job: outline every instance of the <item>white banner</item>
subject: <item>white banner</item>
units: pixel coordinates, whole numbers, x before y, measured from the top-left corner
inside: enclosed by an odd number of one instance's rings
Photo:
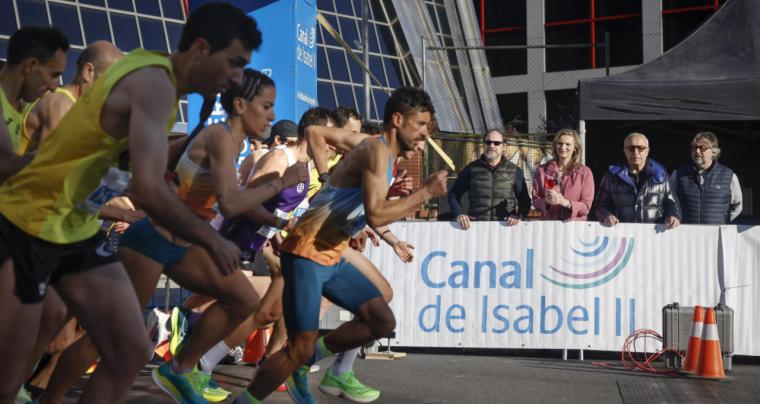
[[[676,301],[684,306],[716,304],[721,297],[722,266],[729,256],[736,262],[736,250],[741,250],[741,258],[726,275],[726,286],[743,286],[727,291],[728,303],[736,311],[735,332],[735,353],[758,356],[757,339],[751,336],[758,328],[758,255],[760,243],[760,229],[737,233],[735,226],[724,226],[734,233],[722,239],[725,248],[719,253],[721,228],[717,226],[683,226],[667,231],[660,225],[621,224],[609,229],[594,222],[564,223],[556,221],[522,223],[509,228],[501,222],[474,222],[468,231],[461,230],[454,222],[414,222],[393,224],[392,228],[397,237],[415,245],[415,260],[404,265],[387,245],[369,249],[368,255],[388,279],[394,290],[393,310],[397,318],[396,343],[401,346],[442,347],[586,349],[619,351],[628,335],[636,329],[647,328],[662,332],[662,306]]]

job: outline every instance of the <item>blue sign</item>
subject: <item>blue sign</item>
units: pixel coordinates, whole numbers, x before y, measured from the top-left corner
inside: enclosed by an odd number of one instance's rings
[[[262,46],[253,54],[251,62],[247,67],[261,71],[271,77],[275,83],[277,91],[275,110],[277,120],[288,119],[298,122],[304,111],[317,105],[317,76],[316,65],[317,59],[316,16],[317,10],[313,0],[257,1],[259,7],[249,13],[257,22],[263,38]],[[197,125],[200,108],[202,104],[202,97],[196,94],[188,96],[188,130],[192,130]],[[227,119],[218,101],[214,111],[206,124],[221,122]],[[196,6],[191,2],[191,10]]]

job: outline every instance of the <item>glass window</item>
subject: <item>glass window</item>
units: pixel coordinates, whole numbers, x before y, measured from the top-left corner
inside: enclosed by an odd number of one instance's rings
[[[378,114],[376,119],[382,120],[386,103],[389,99],[389,95],[382,89],[373,88],[372,93],[374,100],[375,105]]]
[[[356,109],[356,103],[354,97],[352,86],[337,83],[333,86],[335,86],[336,95],[338,100],[338,106],[346,106],[351,108]]]
[[[436,32],[440,32],[438,17],[436,11],[436,7],[432,4],[428,3],[426,4],[429,16],[432,21],[434,30]]]
[[[127,52],[140,47],[139,38],[134,16],[115,13],[111,13],[111,19],[115,40],[115,44],[123,51]]]
[[[99,6],[105,6],[105,1],[103,0],[79,0],[79,3],[94,5]]]
[[[67,51],[66,56],[67,62],[66,67],[62,76],[63,84],[71,82],[75,75],[77,69],[76,62],[78,58],[82,51],[74,48],[71,48]]]
[[[546,128],[549,133],[555,132],[563,128],[574,128],[578,127],[578,98],[576,93],[576,89],[571,89],[567,90],[545,91],[546,103]]]
[[[161,2],[163,10],[164,17],[169,18],[184,20],[183,8],[184,8],[183,0],[166,0]]]
[[[330,68],[332,73],[332,79],[342,81],[350,81],[348,70],[346,63],[345,54],[343,50],[327,49],[327,53],[329,61]]]
[[[377,78],[383,86],[388,86],[387,79],[384,72],[382,58],[378,56],[370,55],[369,62],[369,66],[370,70]]]
[[[363,83],[364,71],[360,64],[355,60],[351,57],[348,57],[348,65],[350,70],[351,76],[351,81],[354,83]],[[361,60],[362,55],[358,53],[358,55]]]
[[[12,35],[17,29],[15,15],[13,8],[12,0],[0,0],[0,34],[7,35]]]
[[[43,0],[17,0],[16,5],[17,3],[21,26],[49,26],[47,11]]]
[[[642,34],[642,25],[640,17],[634,18],[600,22],[596,22],[596,39],[597,43],[604,43],[605,32],[609,32],[610,40],[610,66],[634,65],[643,63]],[[604,47],[598,47],[596,53],[596,66],[599,68],[605,66]]]
[[[179,44],[183,25],[181,24],[166,22],[166,28],[169,40],[170,46],[170,51],[176,51]]]
[[[663,10],[682,8],[698,6],[712,5],[714,1],[710,0],[663,0],[662,2]],[[724,0],[720,1],[723,2]]]
[[[608,0],[595,0],[595,16],[597,17],[618,15],[631,14],[641,14],[641,1],[630,1]]]
[[[139,18],[140,31],[143,44],[143,48],[152,50],[167,51],[163,27],[161,21],[147,18]]]
[[[67,37],[70,43],[76,45],[84,45],[82,38],[77,10],[74,6],[65,5],[54,3],[49,3],[49,7],[51,16],[52,24],[61,30]]]
[[[663,15],[662,19],[663,27],[663,51],[666,51],[675,46],[697,29],[704,21],[712,15],[713,10],[702,10],[700,11],[692,11],[688,12]]]
[[[336,11],[339,13],[353,16],[354,14],[355,16],[353,9],[352,10],[351,0],[335,0]],[[357,10],[357,11],[360,16],[360,10]]]
[[[340,45],[327,30],[323,30],[321,24],[319,28],[320,35],[324,42],[324,44],[329,45],[340,46]],[[332,15],[324,15],[329,24],[336,30],[339,30],[338,25],[337,18]]]
[[[393,41],[393,37],[389,26],[378,24],[374,25],[379,35],[379,42],[380,52],[384,54],[395,54],[395,47]]]
[[[111,8],[115,9],[128,11],[133,12],[134,10],[132,0],[109,0],[108,5]],[[146,1],[144,0],[138,0],[141,1]]]
[[[341,35],[345,42],[347,42],[351,48],[357,50],[360,42],[360,34],[357,28],[356,20],[348,18],[342,17],[339,19],[340,27],[340,31]]]
[[[330,79],[329,69],[327,63],[327,55],[324,46],[318,46],[317,65],[317,77],[319,78]]]
[[[329,82],[322,81],[318,81],[317,85],[318,87],[318,98],[319,106],[332,110],[336,108],[336,104],[334,96],[334,92],[332,86]]]
[[[388,79],[388,86],[394,88],[401,87],[401,82],[402,72],[400,64],[398,60],[389,58],[384,58],[385,66]]]
[[[155,16],[160,16],[160,10],[159,5],[157,0],[137,0],[135,4],[139,13],[147,14]]]
[[[322,12],[334,12],[335,10],[334,5],[332,0],[318,0],[317,3],[317,9]]]
[[[526,1],[511,2],[507,8],[501,1],[489,0],[484,2],[484,11],[486,23],[486,29],[505,27],[526,26]],[[474,0],[475,4],[475,13],[479,19],[481,17],[480,0]]]
[[[379,53],[381,52],[380,48],[379,48],[376,30],[376,24],[374,24],[370,23],[368,28],[369,42],[369,46],[370,52]]]
[[[546,72],[586,69],[591,67],[591,62],[590,57],[591,53],[590,48],[555,48],[546,50]],[[546,27],[546,44],[581,44],[590,42],[590,24],[575,24],[563,26]]]
[[[356,109],[363,118],[364,118],[364,102],[365,98],[364,93],[365,95],[364,87],[362,86],[353,86],[353,90],[355,95],[355,98],[357,103],[357,107]]]
[[[82,7],[80,10],[82,18],[82,23],[84,27],[85,37],[86,44],[99,40],[103,40],[112,41],[108,23],[107,16],[104,11],[96,10]]]
[[[545,21],[550,22],[572,20],[590,18],[590,0],[545,0]]]
[[[493,49],[485,52],[492,77],[527,74],[527,50],[523,49]],[[527,31],[521,28],[520,30],[490,33],[486,34],[486,39],[485,44],[489,46],[525,45],[527,41]]]
[[[515,128],[519,132],[524,133],[528,132],[528,93],[512,93],[510,94],[497,94],[496,97],[502,119],[504,123],[504,127],[508,129],[511,127]]]

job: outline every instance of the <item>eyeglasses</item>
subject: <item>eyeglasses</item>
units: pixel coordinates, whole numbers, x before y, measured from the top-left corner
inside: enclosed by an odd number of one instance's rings
[[[635,151],[639,151],[637,152],[642,153],[648,149],[648,146],[640,145],[628,145],[630,146],[625,146],[625,149],[629,152],[633,153]]]
[[[708,150],[710,150],[714,148],[712,146],[702,145],[691,145],[691,149],[695,151],[698,150],[703,153]]]
[[[503,144],[503,142],[501,141],[494,141],[486,140],[483,142],[487,145],[490,145],[499,146]]]

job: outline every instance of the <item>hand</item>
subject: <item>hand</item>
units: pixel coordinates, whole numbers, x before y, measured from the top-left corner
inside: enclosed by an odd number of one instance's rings
[[[611,214],[604,218],[605,219],[601,222],[605,226],[610,227],[614,226],[619,223],[619,219],[615,216]]]
[[[396,254],[401,260],[402,262],[407,263],[412,261],[414,257],[412,250],[414,249],[414,246],[404,241],[399,240],[393,245],[393,249]]]
[[[457,216],[456,220],[460,226],[463,230],[468,230],[470,226],[470,221],[476,219],[474,218],[464,214]]]
[[[680,223],[679,219],[673,216],[669,216],[666,220],[665,222],[666,226],[666,229],[672,229],[679,226],[681,224]]]
[[[298,222],[299,218],[297,217],[293,217],[288,220],[286,224],[282,229],[282,231],[290,232],[296,225]],[[280,234],[278,231],[278,235]]]
[[[412,192],[413,186],[413,178],[409,176],[406,169],[400,169],[400,170],[395,179],[388,192],[388,197],[392,197],[396,196],[401,197],[408,196]]]
[[[114,224],[114,231],[118,234],[122,234],[127,230],[130,225],[130,223],[121,221],[119,221]]]
[[[507,226],[513,226],[519,224],[521,220],[520,219],[519,217],[514,215],[511,215],[506,218],[506,222]]]
[[[282,178],[285,188],[291,187],[308,180],[309,176],[308,164],[300,161],[287,168],[283,174]]]
[[[431,197],[440,197],[446,194],[447,190],[447,178],[448,172],[445,170],[439,170],[430,176],[426,182],[425,187],[431,195]]]
[[[219,236],[216,236],[207,249],[207,251],[223,275],[229,275],[238,269],[240,254],[240,250],[234,243]]]
[[[274,255],[279,257],[280,255],[280,251],[281,245],[284,240],[283,235],[279,232],[268,241],[267,242],[271,247]]]
[[[367,237],[366,233],[362,231],[358,236],[354,238],[349,241],[349,246],[357,251],[362,252],[364,252],[366,245]]]
[[[368,227],[364,228],[364,232],[367,237],[375,247],[379,247],[380,245],[380,238],[377,234],[372,228]]]
[[[551,190],[547,190],[546,193],[546,203],[553,206],[554,205],[556,204],[556,191]]]

